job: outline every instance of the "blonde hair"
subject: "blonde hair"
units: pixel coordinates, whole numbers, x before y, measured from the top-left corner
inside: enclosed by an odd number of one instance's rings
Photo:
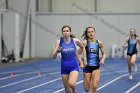
[[[130,32],[134,31],[135,38],[136,37],[138,37],[136,33],[136,29],[135,28],[131,28],[130,31]]]

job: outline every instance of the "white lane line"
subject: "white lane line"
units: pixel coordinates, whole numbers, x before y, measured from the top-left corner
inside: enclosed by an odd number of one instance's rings
[[[39,77],[37,76],[34,77],[26,79],[16,82],[12,83],[2,86],[0,86],[0,88],[2,88],[6,87],[20,83],[31,80]],[[45,76],[51,74],[56,74],[61,72],[55,72],[53,73],[49,73],[41,76]]]
[[[59,78],[52,80],[38,85],[33,87],[28,88],[24,90],[22,90],[16,93],[22,93],[26,91],[28,91],[41,86],[54,82],[61,79],[62,78]]]
[[[20,83],[30,80],[37,78],[37,77],[38,76],[34,77],[22,80],[18,82],[16,82],[2,86],[0,86],[0,88],[2,88],[6,87]]]
[[[29,72],[27,73],[15,75],[13,76],[15,77],[24,75],[37,73],[39,72]],[[10,73],[8,77],[6,77],[0,78],[0,80],[3,80],[11,78],[10,77]],[[13,74],[15,74],[14,72]]]
[[[97,89],[98,90],[102,89],[103,88],[112,83],[123,77],[128,76],[130,74],[126,74],[122,75],[111,81],[102,86]],[[140,73],[135,73],[138,74]]]
[[[137,88],[140,86],[140,82],[137,83],[137,84],[125,92],[126,93],[131,93]]]
[[[98,88],[97,90],[99,90],[104,87],[112,83],[117,79],[119,79],[119,77],[117,78],[114,80],[113,80],[107,84],[104,85]],[[61,89],[54,92],[52,93],[58,93],[64,90],[64,88]],[[84,80],[77,82],[76,85],[82,83],[83,81]],[[102,75],[106,75],[111,73],[108,73],[110,72],[106,73],[100,74]],[[125,76],[129,75],[128,74],[120,76],[120,78],[124,76]],[[121,72],[127,72],[125,71],[118,71]]]
[[[37,72],[29,72],[25,73],[16,75],[13,76],[15,77],[21,76],[25,75],[39,73]],[[3,80],[11,78],[10,77],[10,75],[7,77],[0,78],[0,80]],[[41,72],[43,72],[42,70]],[[45,70],[44,72],[46,72]],[[15,73],[14,72],[14,74],[15,74]]]
[[[17,73],[21,72],[25,72],[25,70],[22,70],[18,71],[13,71],[1,72],[0,74],[8,74],[12,72]],[[29,72],[28,70],[27,72]]]
[[[63,88],[54,92],[52,93],[58,93],[64,90],[66,88]],[[75,84],[77,85],[83,82],[83,80],[82,80],[78,82]]]
[[[14,75],[15,77],[25,75],[30,74],[39,73],[37,71],[35,72],[29,72],[22,74]],[[7,77],[0,78],[0,80],[9,79],[11,77],[9,76]],[[117,71],[117,73],[124,72],[129,72],[127,71]],[[109,74],[111,72],[107,72],[104,74]],[[45,71],[40,71],[43,72],[47,72]],[[101,74],[101,75],[105,75],[103,74],[105,73]],[[81,72],[80,71],[80,73],[81,73]]]
[[[129,74],[125,74],[123,75],[122,75],[118,77],[107,83],[97,89],[97,91],[105,87],[114,82],[123,77],[127,76]]]
[[[20,70],[16,71],[18,70],[14,71],[16,70],[10,70],[12,71],[7,71],[3,72],[5,71],[1,72],[0,73],[1,74],[8,74],[12,72],[17,73],[21,72],[19,73],[28,72],[30,71],[31,72],[36,72],[32,70]],[[57,68],[49,68],[45,69],[42,69],[40,70],[44,72],[50,70],[55,70]],[[36,70],[38,69],[33,69]]]
[[[37,78],[38,77],[32,77],[34,78],[30,78],[23,80],[22,80],[18,82],[16,82],[2,86],[0,86],[0,88],[2,88],[6,87],[20,83],[24,82],[25,81],[26,81]],[[30,72],[26,73],[17,75],[15,75],[15,77],[20,76],[27,74],[33,74],[38,72]],[[47,73],[50,74],[55,74],[60,72],[55,72],[53,73]],[[110,73],[104,73],[100,75],[106,75]],[[1,79],[0,80],[1,80],[9,78],[10,77],[6,77]],[[122,72],[127,72],[125,71],[119,71]],[[80,72],[80,74],[81,74],[81,73]]]

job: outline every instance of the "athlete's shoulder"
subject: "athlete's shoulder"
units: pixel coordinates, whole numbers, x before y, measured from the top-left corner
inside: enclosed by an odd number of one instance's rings
[[[60,44],[60,39],[59,39],[55,42],[58,44]]]
[[[128,36],[127,35],[126,40],[129,40],[130,37]]]
[[[85,39],[81,42],[83,43],[87,43],[87,40]]]
[[[96,41],[100,44],[102,44],[102,41],[100,40],[98,40]]]
[[[140,40],[140,38],[138,37],[135,38],[138,40]]]
[[[87,44],[87,40],[85,38],[82,42],[82,43],[85,47]]]
[[[74,42],[79,42],[81,41],[77,38],[72,38]]]
[[[97,40],[100,48],[104,47],[103,46],[103,44],[101,40]]]
[[[74,40],[80,40],[78,38],[74,38],[70,37]]]

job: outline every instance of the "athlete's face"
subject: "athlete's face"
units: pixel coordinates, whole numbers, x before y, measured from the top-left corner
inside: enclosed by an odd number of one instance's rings
[[[70,37],[71,32],[69,28],[67,27],[65,27],[64,29],[63,27],[62,34],[64,37]]]
[[[92,28],[88,28],[87,33],[87,34],[89,38],[90,39],[94,39],[95,37],[95,30]]]
[[[130,29],[130,35],[133,36],[135,35],[135,30],[134,29]]]

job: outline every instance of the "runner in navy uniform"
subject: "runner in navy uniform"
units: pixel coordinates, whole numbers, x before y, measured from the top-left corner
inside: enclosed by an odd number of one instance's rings
[[[140,49],[140,40],[136,34],[136,30],[133,28],[131,28],[130,31],[130,36],[126,38],[126,40],[123,46],[123,48],[125,48],[126,49],[127,47],[127,59],[129,74],[129,79],[132,79],[132,73],[131,66],[133,63],[135,70],[136,73],[137,69],[136,61],[137,49],[137,43],[139,43],[139,51]]]
[[[103,65],[106,57],[103,46],[102,42],[100,40],[96,40],[95,37],[95,28],[94,28],[90,26],[91,27],[87,27],[83,35],[81,36],[84,37],[83,44],[85,46],[86,52],[86,56],[87,54],[86,58],[83,59],[87,59],[87,63],[84,63],[86,67],[83,69],[83,73],[84,85],[85,92],[89,92],[90,90],[90,84],[92,84],[91,89],[92,93],[97,93],[98,81],[99,83],[100,75],[100,65]],[[79,49],[78,52],[78,57],[79,61],[81,61],[80,54],[81,56],[82,49]],[[99,58],[99,49],[101,50],[102,56],[101,61]]]

